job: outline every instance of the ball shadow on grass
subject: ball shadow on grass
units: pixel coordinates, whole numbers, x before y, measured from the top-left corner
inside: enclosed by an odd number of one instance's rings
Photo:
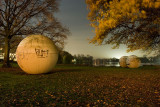
[[[70,72],[79,72],[84,70],[80,69],[64,69],[66,68],[59,69],[57,68],[47,73],[44,73],[44,75],[52,74],[60,72],[66,73],[65,72],[67,73]]]
[[[0,72],[5,72],[15,74],[21,75],[25,75],[27,73],[23,72],[23,70],[17,67],[13,67],[11,68],[0,68]]]

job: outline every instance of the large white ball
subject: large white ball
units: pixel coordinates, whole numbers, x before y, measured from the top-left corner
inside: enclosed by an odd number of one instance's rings
[[[27,37],[21,41],[17,48],[16,52],[16,56],[18,64],[21,68],[24,71],[29,74],[37,74],[46,73],[52,70],[56,64],[58,59],[58,53],[57,49],[52,40],[45,36],[39,35],[31,35]]]
[[[134,55],[132,55],[128,57],[127,60],[127,66],[130,68],[138,68],[139,67],[141,63],[140,59],[136,56]]]
[[[123,56],[119,59],[119,63],[121,67],[127,67],[127,65],[126,61],[128,57],[129,56]]]

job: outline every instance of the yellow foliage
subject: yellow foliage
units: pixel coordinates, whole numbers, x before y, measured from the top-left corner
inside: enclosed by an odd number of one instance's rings
[[[155,9],[160,8],[160,0],[110,0],[112,1],[106,0],[86,0],[86,1],[88,8],[90,11],[88,15],[88,19],[90,20],[91,24],[95,29],[95,33],[96,33],[95,37],[89,42],[94,43],[96,43],[101,44],[107,36],[108,34],[109,33],[120,25],[126,23],[132,23],[132,24],[136,23],[136,21],[148,19],[146,18],[150,17],[151,12],[147,10],[151,9]],[[160,24],[160,19],[159,17],[155,17],[155,19],[153,22],[153,23],[158,24]],[[137,48],[136,46],[135,48]]]

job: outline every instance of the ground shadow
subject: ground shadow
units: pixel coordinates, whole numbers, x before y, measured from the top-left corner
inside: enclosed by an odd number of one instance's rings
[[[66,73],[69,72],[79,72],[83,70],[81,69],[73,69],[69,68],[71,69],[63,68],[56,68],[51,71],[47,73],[37,74],[31,74],[25,73],[22,69],[18,67],[13,67],[15,68],[0,68],[0,72],[4,72],[11,73],[17,75],[47,75],[61,72],[65,73],[66,71]]]
[[[44,74],[44,75],[57,73],[61,72],[65,73],[72,72],[79,72],[84,70],[81,69],[55,69],[49,72]]]

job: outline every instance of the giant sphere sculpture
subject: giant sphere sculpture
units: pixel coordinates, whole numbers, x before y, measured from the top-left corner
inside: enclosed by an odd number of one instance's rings
[[[140,59],[136,56],[134,55],[132,55],[128,57],[127,60],[127,66],[130,68],[138,68],[139,67],[141,63]]]
[[[58,59],[58,52],[56,47],[53,41],[47,37],[46,36],[38,35],[30,35],[21,41],[17,48],[16,52],[16,56],[18,64],[21,68],[24,71],[29,74],[37,74],[46,73],[52,70],[56,64]]]
[[[121,67],[127,67],[127,65],[126,61],[128,57],[129,56],[123,56],[119,59],[119,63]]]

